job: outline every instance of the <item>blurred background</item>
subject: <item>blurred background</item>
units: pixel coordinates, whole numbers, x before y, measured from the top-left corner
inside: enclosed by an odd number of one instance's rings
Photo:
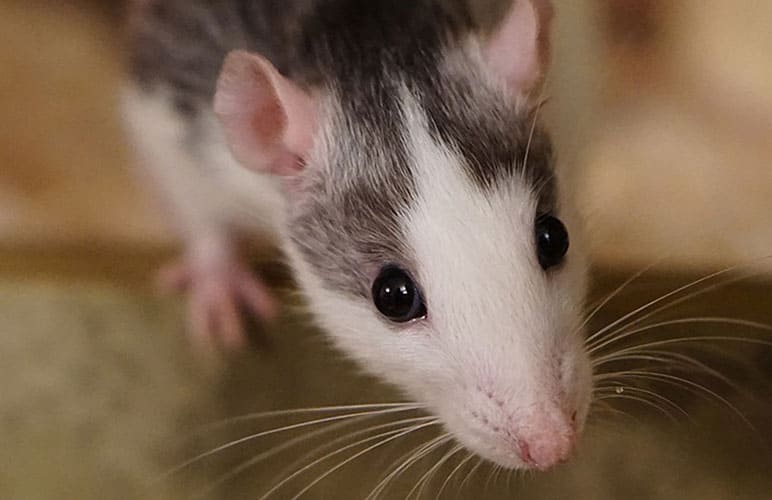
[[[263,441],[228,451],[160,481],[159,475],[201,451],[269,425],[265,421],[220,432],[192,433],[196,426],[251,411],[393,399],[397,397],[359,374],[328,347],[299,313],[289,312],[267,332],[272,348],[215,364],[196,358],[185,343],[180,302],[157,297],[150,286],[153,270],[175,252],[175,240],[152,198],[132,182],[130,155],[114,105],[122,70],[121,1],[0,0],[0,400],[0,497],[13,499],[60,498],[186,498],[204,492],[208,498],[253,498],[266,489],[268,477],[310,448],[312,439],[282,461],[249,469],[209,489],[221,475],[267,446]],[[658,295],[718,269],[740,265],[750,279],[710,290],[675,309],[672,317],[719,316],[769,323],[772,259],[759,259],[772,253],[772,63],[772,2],[748,0],[580,0],[557,2],[556,59],[550,79],[549,117],[587,222],[595,268],[593,297],[602,297],[635,272],[660,258],[666,260],[623,292],[593,322],[602,325]],[[505,483],[484,473],[450,489],[461,498],[772,498],[772,432],[772,409],[768,404],[772,360],[769,351],[750,343],[716,343],[699,352],[699,359],[724,370],[739,387],[706,380],[720,400],[695,388],[657,387],[687,412],[674,422],[646,405],[620,396],[621,410],[633,415],[594,424],[577,460],[555,472]],[[362,498],[374,485],[365,474],[379,472],[400,454],[393,450],[359,466],[346,467],[308,495],[313,498]],[[724,326],[713,330],[694,326],[668,334],[738,335],[760,339],[764,333]],[[433,464],[417,463],[409,487]],[[405,498],[398,484],[386,498]],[[283,272],[276,272],[277,287],[286,288]],[[659,399],[667,413],[680,412]],[[269,272],[275,264],[258,259]]]

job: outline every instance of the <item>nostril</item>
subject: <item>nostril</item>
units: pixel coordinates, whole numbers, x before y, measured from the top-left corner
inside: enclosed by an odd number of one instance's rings
[[[526,463],[530,465],[535,465],[535,464],[530,452],[530,448],[527,442],[523,441],[519,441],[518,446],[520,458]]]
[[[569,458],[574,446],[574,434],[542,433],[525,437],[521,437],[517,442],[517,446],[520,458],[527,465],[541,470],[545,470],[565,461]]]
[[[571,422],[575,424],[577,419],[577,411],[574,411],[571,416]]]

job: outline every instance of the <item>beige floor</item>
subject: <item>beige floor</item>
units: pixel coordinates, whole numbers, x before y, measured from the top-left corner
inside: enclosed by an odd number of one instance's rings
[[[183,340],[180,310],[176,302],[161,300],[139,284],[123,279],[130,268],[77,272],[59,267],[62,263],[38,262],[49,277],[30,278],[26,273],[7,272],[0,288],[0,318],[4,318],[0,340],[1,364],[0,432],[4,436],[0,460],[0,498],[23,499],[256,498],[288,473],[288,465],[329,442],[315,457],[350,444],[342,428],[314,438],[314,427],[261,438],[220,452],[173,475],[164,474],[190,458],[237,438],[303,419],[268,418],[212,428],[210,424],[250,412],[358,402],[393,401],[397,396],[366,378],[326,346],[322,338],[301,316],[288,310],[282,320],[263,333],[271,340],[269,349],[248,353],[223,365],[212,365],[193,355]],[[599,411],[593,417],[579,453],[570,464],[550,473],[489,481],[491,470],[483,466],[461,487],[470,467],[463,468],[442,498],[619,500],[623,499],[703,499],[707,500],[766,499],[772,494],[772,426],[772,357],[757,346],[708,343],[713,349],[683,351],[720,370],[743,388],[739,392],[714,378],[685,374],[732,403],[725,404],[708,394],[661,385],[645,386],[675,401],[689,416],[667,406],[663,412],[619,399],[614,406],[631,416]],[[347,500],[366,497],[388,466],[421,441],[403,440],[352,462],[310,491],[307,498]],[[772,314],[767,306],[770,287],[742,285],[706,296],[677,310],[676,317],[705,314],[733,316],[771,322]],[[595,323],[601,325],[688,278],[656,274],[637,283],[604,311]],[[286,498],[363,447],[346,449],[291,481],[275,498]],[[402,498],[434,462],[431,457],[412,466],[383,498]],[[283,453],[246,468],[226,481],[217,482],[244,462],[296,437],[301,439]],[[662,335],[685,334],[755,335],[750,329],[696,328],[669,330]],[[432,498],[459,460],[441,469],[426,495]],[[123,258],[149,268],[157,259],[123,253]],[[607,290],[625,275],[606,275],[599,288]],[[726,405],[731,404],[756,428],[752,429]],[[345,433],[362,429],[362,424],[349,426]]]

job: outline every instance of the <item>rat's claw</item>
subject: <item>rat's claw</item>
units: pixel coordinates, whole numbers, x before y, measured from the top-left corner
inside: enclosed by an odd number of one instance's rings
[[[241,315],[242,310],[247,310],[258,318],[265,320],[273,320],[277,314],[278,306],[265,285],[244,265],[237,261],[202,264],[194,259],[184,259],[166,267],[159,273],[158,282],[161,288],[166,291],[185,291],[188,296],[188,332],[195,345],[206,350],[218,347],[233,351],[243,348],[247,340]]]
[[[244,346],[245,340],[243,325],[239,314],[237,298],[229,284],[213,282],[196,282],[190,292],[188,305],[189,309],[189,331],[196,345],[206,349],[219,346],[229,350],[236,350]]]
[[[238,290],[244,305],[259,317],[269,321],[276,318],[278,311],[278,306],[273,296],[264,284],[251,273],[247,271],[242,273],[237,279]]]

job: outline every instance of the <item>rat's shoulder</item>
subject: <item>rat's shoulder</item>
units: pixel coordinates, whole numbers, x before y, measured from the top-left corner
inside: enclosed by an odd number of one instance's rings
[[[130,31],[130,71],[135,80],[146,85],[160,82],[170,85],[179,92],[210,99],[225,56],[231,50],[242,49],[261,54],[283,74],[299,82],[312,85],[326,78],[344,78],[353,73],[358,75],[377,73],[386,60],[404,66],[418,54],[436,52],[446,36],[459,36],[474,26],[465,0],[293,0],[135,0]]]
[[[319,0],[135,0],[128,21],[129,71],[132,78],[143,86],[163,84],[181,94],[208,99],[213,95],[217,78],[226,54],[231,50],[244,49],[259,53],[270,59],[280,70],[289,72],[296,50],[300,21]]]

